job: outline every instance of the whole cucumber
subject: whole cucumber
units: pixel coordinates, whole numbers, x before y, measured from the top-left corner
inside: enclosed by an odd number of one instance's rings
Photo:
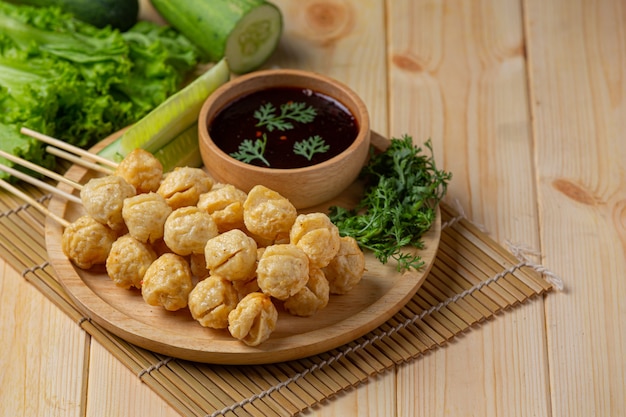
[[[54,6],[59,7],[62,11],[73,14],[77,19],[97,27],[102,28],[108,26],[124,31],[129,29],[138,21],[139,7],[139,0],[9,0],[10,3],[42,7]]]
[[[166,21],[196,44],[206,59],[216,62],[225,57],[232,72],[240,74],[254,70],[267,61],[277,47],[282,31],[283,24],[281,10],[273,4],[264,0],[151,0],[152,5]]]

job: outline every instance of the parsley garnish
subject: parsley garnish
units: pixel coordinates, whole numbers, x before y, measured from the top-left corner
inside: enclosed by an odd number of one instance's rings
[[[378,154],[372,154],[370,161],[362,170],[361,175],[367,183],[362,199],[353,210],[335,206],[330,208],[330,218],[339,228],[341,235],[354,237],[362,248],[372,250],[378,260],[384,264],[390,259],[396,260],[398,271],[421,268],[424,264],[420,256],[406,251],[407,247],[423,248],[422,235],[429,230],[435,218],[437,205],[446,193],[447,186],[452,174],[436,168],[430,140],[425,143],[431,154],[429,157],[421,153],[421,148],[414,146],[412,138],[406,134],[402,139],[392,138],[387,150]]]
[[[300,141],[294,143],[293,150],[294,154],[300,155],[304,157],[310,162],[314,154],[319,153],[324,153],[329,150],[330,146],[325,143],[321,136],[316,135],[308,138],[304,140]]]
[[[262,139],[256,139],[254,142],[250,139],[244,139],[240,144],[237,152],[231,153],[230,154],[232,157],[243,162],[248,163],[256,159],[261,160],[266,166],[270,166],[269,162],[265,159],[264,155],[267,142],[267,138],[266,134],[263,134]]]
[[[282,131],[293,129],[293,124],[288,120],[304,123],[312,122],[316,115],[316,111],[313,107],[309,106],[302,102],[294,102],[290,101],[280,106],[280,114],[276,114],[276,107],[271,103],[264,104],[259,109],[255,111],[253,116],[258,120],[257,127],[265,126],[270,133],[276,129]]]

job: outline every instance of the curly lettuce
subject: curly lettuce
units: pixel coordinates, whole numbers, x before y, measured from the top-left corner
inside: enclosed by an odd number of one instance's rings
[[[41,8],[11,5],[0,1],[0,149],[50,168],[54,168],[54,160],[43,152],[43,145],[19,133],[21,127],[28,127],[80,147],[89,147],[114,132],[137,121],[171,95],[180,89],[186,76],[195,68],[198,61],[197,50],[188,39],[171,28],[148,22],[140,22],[125,33],[108,27],[101,29],[79,21],[57,8]]]

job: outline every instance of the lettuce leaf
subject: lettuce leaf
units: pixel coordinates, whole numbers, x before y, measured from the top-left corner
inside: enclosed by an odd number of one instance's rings
[[[172,28],[149,22],[140,22],[125,33],[109,27],[100,29],[77,20],[57,8],[41,8],[11,5],[0,1],[0,149],[50,168],[54,168],[54,159],[44,154],[42,143],[18,133],[25,126],[84,148],[89,147],[116,131],[137,121],[171,95],[181,88],[186,76],[195,68],[198,61],[198,52],[191,42]],[[1,158],[2,163],[13,165]]]

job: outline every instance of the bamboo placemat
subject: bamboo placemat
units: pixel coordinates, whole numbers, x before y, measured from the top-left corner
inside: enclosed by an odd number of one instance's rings
[[[211,365],[184,361],[159,355],[125,342],[83,316],[57,280],[53,268],[48,264],[44,236],[44,216],[32,207],[4,192],[0,194],[0,255],[26,278],[183,416],[254,415],[279,416],[293,415],[341,391],[365,381],[370,377],[404,362],[416,359],[427,351],[440,347],[457,335],[509,308],[516,306],[562,284],[556,276],[530,260],[522,248],[505,249],[449,207],[442,204],[442,232],[439,250],[432,269],[423,285],[411,300],[391,319],[374,331],[344,346],[325,353],[300,360],[268,365],[240,366]],[[44,203],[49,197],[30,187],[25,187],[26,192]]]

